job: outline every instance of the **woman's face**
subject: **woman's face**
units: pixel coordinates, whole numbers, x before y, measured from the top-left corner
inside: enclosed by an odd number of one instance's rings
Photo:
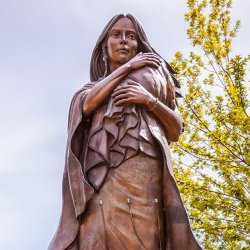
[[[130,19],[128,18],[121,18],[115,23],[111,29],[108,34],[107,45],[107,52],[111,71],[115,70],[116,69],[131,59],[137,54],[138,48],[138,41],[136,31],[134,25]]]

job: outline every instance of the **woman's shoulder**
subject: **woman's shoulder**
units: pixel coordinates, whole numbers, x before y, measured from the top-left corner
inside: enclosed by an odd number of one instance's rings
[[[88,83],[84,83],[81,87],[81,88],[77,90],[74,94],[72,99],[73,99],[80,94],[85,92],[93,87],[96,83],[97,82],[86,82]]]
[[[92,88],[97,82],[98,81],[94,81],[92,82],[88,82],[82,85],[82,87],[79,91],[87,90]]]
[[[82,96],[86,94],[86,92],[92,88],[95,84],[97,82],[88,82],[84,84],[83,83],[82,87],[75,92],[71,100],[71,107],[73,102],[74,103],[77,99],[78,99],[82,97]]]

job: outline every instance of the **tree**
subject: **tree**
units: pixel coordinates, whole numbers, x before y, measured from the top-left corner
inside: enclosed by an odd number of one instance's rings
[[[184,91],[179,107],[185,121],[185,130],[178,143],[171,146],[174,153],[175,174],[177,182],[188,210],[192,226],[199,240],[205,249],[246,249],[250,245],[249,230],[250,212],[249,170],[250,162],[250,135],[249,105],[246,76],[249,65],[250,56],[232,55],[232,42],[240,26],[240,20],[232,24],[230,13],[232,6],[232,0],[187,0],[188,12],[184,17],[189,24],[187,32],[188,37],[192,42],[194,50],[188,56],[184,56],[181,52],[177,52],[171,64],[179,73],[178,78]]]

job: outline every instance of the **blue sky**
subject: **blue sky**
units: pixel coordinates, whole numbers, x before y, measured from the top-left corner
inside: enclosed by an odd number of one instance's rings
[[[186,10],[185,0],[151,0],[93,0],[89,1],[77,0],[10,0],[6,1],[0,0],[0,112],[1,117],[0,134],[0,249],[27,250],[41,250],[46,249],[52,236],[56,229],[61,209],[61,185],[64,162],[67,116],[70,100],[76,90],[89,80],[89,65],[90,57],[96,41],[103,27],[112,16],[119,13],[133,13],[139,18],[154,48],[167,60],[171,60],[175,52],[179,50],[186,53],[192,48],[186,36],[187,25],[184,21],[184,14]],[[234,51],[245,55],[249,52],[250,0],[235,1],[233,12],[233,19],[242,19],[242,26],[234,45]]]

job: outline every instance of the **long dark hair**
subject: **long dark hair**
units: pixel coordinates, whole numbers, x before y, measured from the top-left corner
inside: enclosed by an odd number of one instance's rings
[[[148,52],[152,52],[158,55],[159,55],[151,46],[145,33],[142,27],[142,26],[136,17],[131,14],[118,14],[111,19],[104,28],[100,35],[98,39],[95,47],[92,54],[90,66],[90,77],[91,81],[97,81],[102,78],[104,77],[105,71],[105,63],[103,59],[104,57],[103,52],[103,48],[106,44],[106,40],[108,33],[111,29],[112,27],[119,19],[124,18],[128,18],[131,20],[135,27],[138,38],[138,43],[139,45],[138,52],[142,52],[144,53]],[[172,77],[176,87],[180,87],[179,83],[174,76],[177,72],[173,70],[171,66],[165,61],[165,62],[170,73]]]

